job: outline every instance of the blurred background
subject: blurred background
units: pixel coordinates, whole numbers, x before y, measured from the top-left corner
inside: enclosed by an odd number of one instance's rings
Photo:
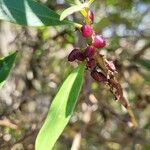
[[[107,44],[105,49],[100,50],[100,53],[106,55],[108,59],[114,61],[119,74],[119,79],[124,91],[125,96],[127,97],[131,104],[139,125],[137,130],[130,129],[127,123],[128,117],[127,113],[121,105],[116,102],[106,86],[96,83],[90,76],[88,71],[85,76],[85,82],[73,115],[68,125],[56,144],[54,150],[144,150],[150,150],[150,0],[95,0],[92,9],[95,13],[95,22],[94,27],[97,33],[101,34],[106,38]],[[67,60],[67,55],[75,46],[84,48],[85,43],[78,32],[73,28],[67,26],[31,28],[24,27],[1,21],[0,24],[0,56],[6,56],[11,52],[16,50],[19,52],[15,66],[5,85],[0,91],[0,150],[34,150],[34,144],[36,136],[43,123],[52,100],[62,82],[73,69],[74,64],[69,64]],[[39,2],[60,13],[66,8],[70,6],[67,1],[59,0],[41,0]],[[70,16],[70,19],[83,24],[80,12]]]

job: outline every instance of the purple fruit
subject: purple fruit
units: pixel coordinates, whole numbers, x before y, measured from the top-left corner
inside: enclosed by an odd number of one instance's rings
[[[91,46],[88,46],[85,51],[86,58],[87,56],[89,59],[92,58],[95,53],[95,49],[96,51],[95,47]]]
[[[95,71],[97,70],[92,70],[91,75],[93,78],[94,79],[99,82],[107,82],[107,78],[106,77],[103,73],[99,72]]]
[[[87,61],[87,68],[89,68],[93,69],[96,65],[96,63],[94,59],[91,59]]]
[[[105,47],[106,43],[103,37],[99,35],[97,35],[93,37],[93,43],[92,41],[93,46],[97,48],[101,48]]]
[[[88,38],[92,36],[93,32],[93,30],[91,26],[89,25],[83,25],[81,29],[81,30],[83,37]]]
[[[80,61],[84,61],[86,57],[85,54],[78,49],[73,49],[75,50],[72,50],[68,57],[68,61],[72,62],[76,60],[76,59]]]
[[[79,52],[76,59],[80,61],[84,61],[86,58],[85,54],[83,52]]]
[[[75,49],[73,50],[72,50],[70,54],[68,56],[68,61],[72,62],[76,60],[78,55],[80,52],[80,50],[79,49]]]

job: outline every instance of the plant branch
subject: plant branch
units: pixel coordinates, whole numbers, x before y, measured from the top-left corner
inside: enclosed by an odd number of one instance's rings
[[[12,123],[7,119],[3,119],[5,120],[0,120],[0,126],[4,126],[12,129],[18,129],[18,126],[13,123]]]
[[[115,96],[115,99],[119,101],[126,109],[127,110],[131,120],[133,128],[137,128],[137,124],[134,114],[128,101],[124,96],[123,94],[123,90],[120,83],[119,82],[117,76],[117,72],[114,72],[109,69],[108,70],[107,63],[108,61],[103,57],[105,56],[101,55],[97,52],[95,54],[95,59],[98,65],[103,72],[103,74],[107,77],[108,81],[107,84],[110,88],[111,93]]]

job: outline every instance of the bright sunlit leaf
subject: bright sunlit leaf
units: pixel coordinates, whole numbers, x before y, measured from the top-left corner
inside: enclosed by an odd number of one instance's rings
[[[61,15],[60,18],[61,22],[63,20],[68,16],[74,13],[82,10],[87,7],[87,3],[85,3],[78,5],[74,5],[64,10]]]
[[[63,131],[65,127],[69,121],[70,118],[74,109],[76,103],[81,89],[83,83],[84,71],[85,66],[84,65],[80,65],[77,69],[70,74],[64,82],[58,92],[52,103],[45,122],[38,135],[36,141],[36,150],[51,150],[53,147],[58,138]]]
[[[18,24],[26,26],[55,26],[60,25],[71,24],[73,25],[74,23],[68,20],[60,21],[60,17],[57,13],[43,5],[31,0],[0,0],[0,19],[3,20]]]

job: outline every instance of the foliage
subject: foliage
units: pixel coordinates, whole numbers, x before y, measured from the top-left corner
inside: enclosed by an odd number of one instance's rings
[[[0,3],[0,19],[5,20],[22,25],[27,26],[52,26],[68,24],[73,24],[72,22],[68,21],[59,21],[60,16],[55,12],[40,4],[31,0],[1,0]]]
[[[61,22],[63,20],[68,16],[74,13],[82,10],[87,7],[87,3],[83,3],[83,4],[78,5],[80,4],[76,5],[74,5],[64,10],[61,15],[60,18]]]
[[[16,58],[17,52],[15,52],[11,54],[6,57],[0,59],[0,86],[1,88],[4,84],[10,72],[10,70],[11,70],[13,65]]]
[[[116,0],[110,0],[94,1],[93,6],[96,20],[94,26],[96,33],[101,33],[107,40],[107,46],[99,52],[106,55],[109,59],[114,61],[118,71],[119,81],[123,87],[125,94],[129,99],[136,115],[139,124],[139,128],[135,130],[130,129],[126,123],[129,118],[127,114],[116,102],[112,101],[113,97],[108,91],[108,87],[98,83],[91,79],[88,70],[83,76],[83,67],[75,71],[67,77],[69,73],[74,67],[67,63],[66,57],[74,45],[85,45],[85,40],[81,40],[74,27],[81,27],[76,22],[84,23],[80,16],[86,16],[85,12],[82,8],[87,8],[87,4],[77,0],[72,1],[68,0],[65,2],[50,0],[45,1],[41,0],[34,1],[30,0],[0,0],[0,19],[24,26],[33,26],[37,28],[22,27],[7,23],[3,21],[0,28],[2,30],[0,37],[7,46],[1,43],[0,52],[3,55],[7,53],[12,49],[19,50],[18,64],[11,75],[7,85],[1,89],[0,98],[0,114],[3,118],[0,121],[0,130],[2,134],[0,149],[10,149],[11,145],[13,150],[18,149],[34,149],[36,135],[40,129],[36,143],[36,150],[41,149],[46,145],[51,144],[51,148],[58,139],[54,149],[68,149],[73,148],[74,144],[79,140],[78,145],[82,150],[101,149],[149,149],[149,113],[150,87],[149,70],[150,66],[149,53],[149,46],[145,47],[146,43],[149,42],[150,33],[149,20],[149,0],[137,0],[139,1],[129,0],[124,1]],[[0,60],[0,66],[1,86],[8,75],[13,65],[16,56],[16,52]],[[77,100],[82,83],[83,77],[85,77],[85,85],[80,93],[80,97],[75,110],[74,107]],[[70,102],[69,106],[70,112],[66,119],[66,106]],[[57,94],[57,89],[64,78],[67,78],[60,89]],[[49,103],[50,109],[47,118],[42,128],[43,120],[47,114]],[[71,17],[71,21],[65,18],[74,13],[77,12]],[[68,122],[70,123],[62,134],[62,132]],[[59,107],[63,101],[66,105]],[[58,115],[53,114],[59,109]],[[70,100],[67,95],[72,95]],[[73,110],[75,111],[72,115]]]
[[[81,89],[83,81],[84,65],[81,65],[81,66],[71,73],[64,82],[59,91],[54,99],[50,109],[46,120],[43,126],[40,131],[36,141],[36,149],[38,150],[42,150],[43,148],[46,150],[52,149],[53,146],[67,124],[71,116],[77,100],[78,98],[79,93]]]

